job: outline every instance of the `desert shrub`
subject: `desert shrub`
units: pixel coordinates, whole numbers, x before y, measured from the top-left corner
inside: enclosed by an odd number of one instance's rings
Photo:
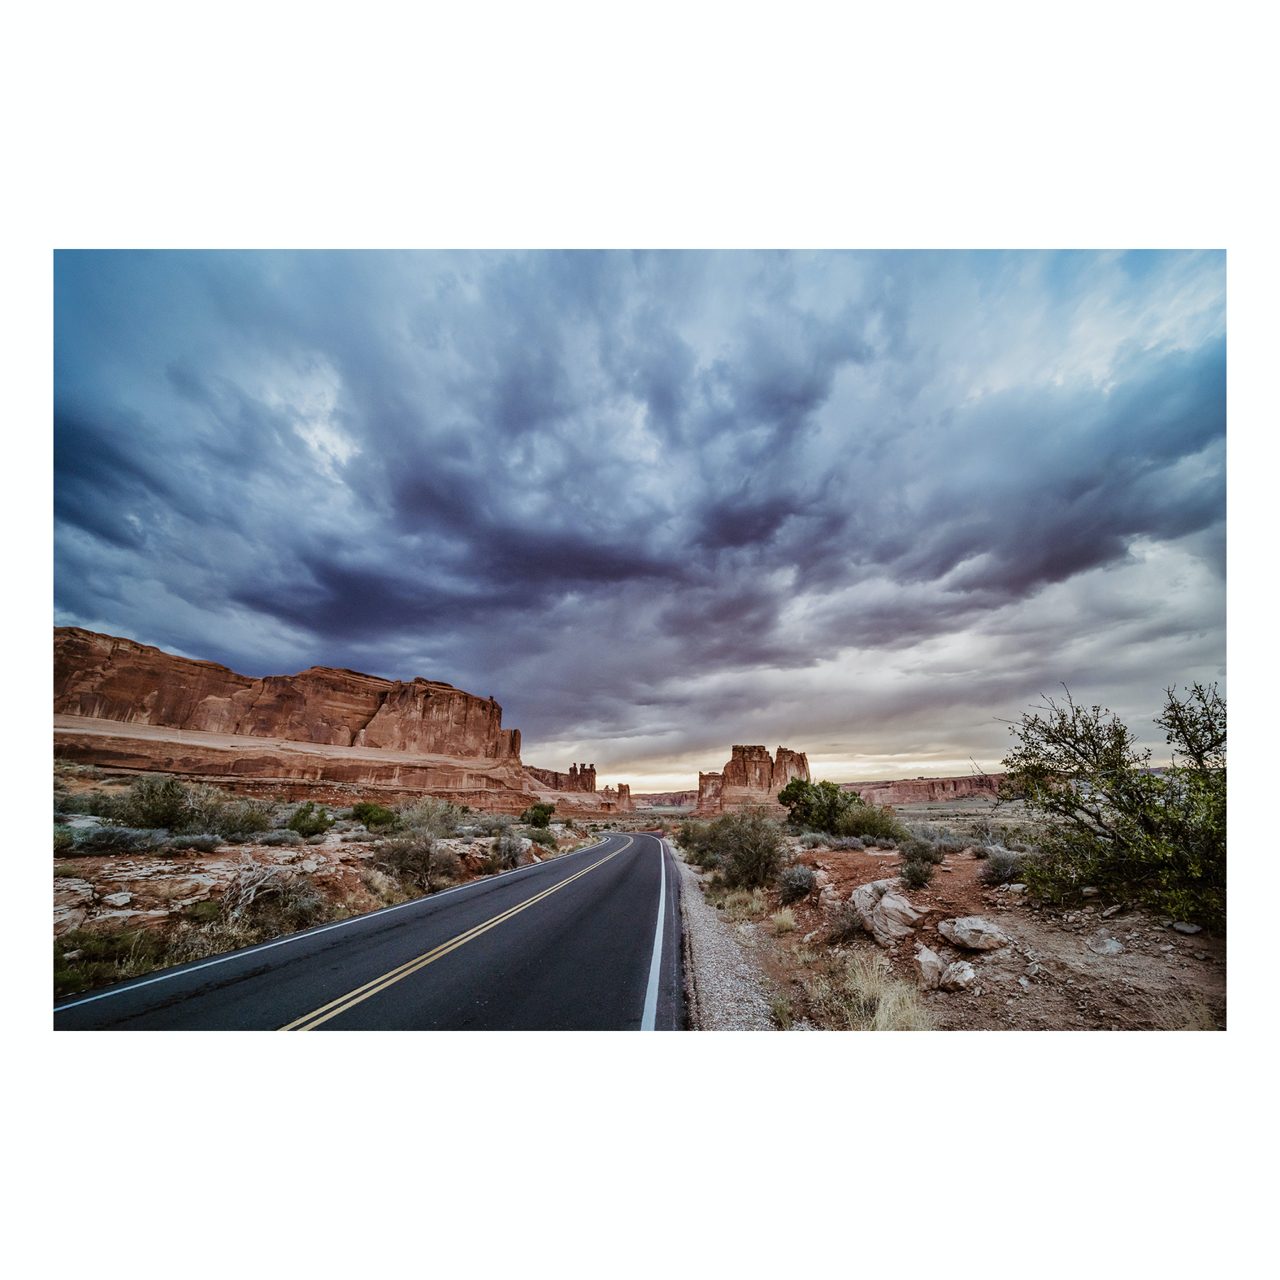
[[[75,838],[71,828],[64,825],[55,824],[53,830],[53,852],[55,857],[68,854],[75,847]]]
[[[208,833],[198,833],[170,838],[167,844],[168,849],[175,852],[198,852],[209,853],[214,851],[223,843],[218,836]]]
[[[273,816],[272,808],[260,802],[246,799],[230,800],[223,798],[206,816],[199,829],[212,832],[229,839],[236,838],[240,840],[271,828]]]
[[[370,830],[395,827],[399,822],[399,817],[395,811],[381,805],[370,802],[361,802],[352,806],[352,817]]]
[[[324,834],[317,834],[306,838],[306,844],[310,846],[317,846],[326,843],[328,837]]]
[[[185,824],[189,814],[189,800],[187,788],[174,777],[147,777],[136,780],[124,796],[119,798],[111,815],[114,820],[125,826],[136,828],[178,830]]]
[[[930,841],[918,838],[912,838],[900,845],[900,849],[904,860],[940,865],[943,861],[945,856],[939,847]]]
[[[459,807],[443,799],[427,796],[399,811],[400,824],[402,828],[429,836],[440,838],[453,836],[463,823],[463,813]]]
[[[726,884],[731,887],[755,888],[769,884],[779,873],[783,854],[782,831],[778,824],[759,811],[749,810],[718,817],[712,824],[714,841],[723,858],[721,873]]]
[[[167,832],[119,826],[103,826],[75,832],[75,854],[79,855],[142,852],[156,849],[162,845],[167,836]]]
[[[493,842],[486,863],[487,869],[491,872],[513,869],[518,866],[523,849],[523,841],[512,830],[503,830]]]
[[[821,833],[813,832],[806,832],[800,837],[799,842],[802,847],[807,848],[824,847],[827,842],[827,837]]]
[[[536,827],[530,827],[523,832],[524,837],[543,847],[554,849],[558,848],[558,843],[554,834],[550,830]]]
[[[77,815],[87,815],[106,818],[114,815],[118,798],[107,793],[95,790],[91,792],[79,794],[55,793],[55,807],[58,812]]]
[[[858,851],[866,849],[866,844],[860,837],[831,837],[827,844],[833,851]]]
[[[992,846],[986,850],[986,857],[978,875],[984,884],[993,885],[1009,883],[1019,879],[1023,873],[1024,855],[1011,850]]]
[[[548,803],[535,803],[525,810],[521,817],[521,821],[531,827],[538,828],[548,828],[550,824],[550,819],[556,805]]]
[[[823,1027],[846,1030],[929,1030],[933,1023],[915,985],[894,977],[883,956],[856,951],[816,971],[804,971],[801,978],[811,1018]]]
[[[809,895],[813,889],[816,881],[813,869],[802,865],[793,865],[783,869],[778,878],[777,885],[782,904],[792,903]]]
[[[370,839],[370,833],[347,833],[340,836],[340,843],[367,843]]]
[[[516,825],[516,818],[509,814],[496,814],[480,813],[475,815],[468,825],[477,834],[497,836]]]
[[[687,860],[692,864],[705,869],[715,869],[720,867],[725,859],[715,837],[712,823],[687,820],[678,829],[677,840]]]
[[[850,941],[864,932],[862,919],[851,901],[845,901],[839,905],[830,917],[830,925],[829,940],[834,943],[842,943]]]
[[[882,847],[887,847],[886,840],[902,841],[909,838],[909,834],[890,807],[860,803],[846,810],[839,816],[834,827],[835,835],[861,837],[873,841]]]
[[[910,887],[914,889],[922,889],[933,879],[935,868],[933,861],[922,859],[908,859],[901,865],[899,873],[902,880]]]
[[[272,847],[288,845],[297,845],[303,843],[303,837],[296,830],[286,829],[268,831],[262,834],[257,840],[259,844]]]
[[[188,905],[183,911],[183,917],[194,923],[209,923],[218,919],[222,913],[222,904],[218,899],[210,898]]]
[[[1215,686],[1196,683],[1180,699],[1170,687],[1157,721],[1173,751],[1170,766],[1152,771],[1150,749],[1138,750],[1133,733],[1112,713],[1097,705],[1087,708],[1074,702],[1068,690],[1064,704],[1047,698],[1037,714],[1025,714],[1011,730],[1018,743],[1003,762],[1006,772],[1001,798],[1022,800],[1039,822],[1037,855],[1026,863],[1022,874],[1033,891],[1054,902],[1073,898],[1089,884],[1179,918],[1220,929],[1226,920],[1226,704]]]
[[[306,838],[325,834],[333,824],[334,820],[323,807],[319,807],[313,801],[308,801],[296,809],[287,822],[287,828]]]
[[[795,930],[796,922],[794,913],[790,907],[784,907],[770,916],[770,921],[774,935],[779,936]]]

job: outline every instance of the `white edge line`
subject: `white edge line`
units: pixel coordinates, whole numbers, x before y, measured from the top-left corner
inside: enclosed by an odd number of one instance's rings
[[[146,986],[248,956],[340,928],[362,923],[382,915],[433,902],[450,894],[536,868],[557,865],[566,858],[597,849],[611,837],[604,837],[593,845],[589,845],[551,861],[531,864],[492,875],[399,904],[377,910],[216,957],[188,966],[176,969],[53,1007],[54,1014],[100,1000],[128,993]]]
[[[649,972],[648,984],[641,1026],[642,1031],[656,1031],[656,1014],[661,972],[661,962],[665,915],[666,877],[666,845],[659,837],[660,871],[660,887],[654,943]]]

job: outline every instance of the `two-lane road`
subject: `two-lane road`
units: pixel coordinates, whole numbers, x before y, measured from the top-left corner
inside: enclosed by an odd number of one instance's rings
[[[69,999],[54,1007],[54,1029],[530,1030],[589,1029],[681,1029],[683,1017],[678,877],[664,844],[653,835],[616,833],[574,854],[465,885],[443,893]]]

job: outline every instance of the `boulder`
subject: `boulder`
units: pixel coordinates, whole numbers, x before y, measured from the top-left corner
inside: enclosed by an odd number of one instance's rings
[[[1192,935],[1197,934],[1202,931],[1201,926],[1192,923],[1184,922],[1173,922],[1171,926],[1173,930],[1188,935]]]
[[[888,947],[894,942],[913,933],[918,923],[927,913],[917,909],[901,894],[896,891],[897,879],[883,879],[863,885],[854,890],[850,899],[864,927],[882,947]]]
[[[1012,941],[1000,928],[981,917],[972,916],[940,921],[938,928],[943,937],[954,944],[972,950],[992,950],[1009,945]]]
[[[113,907],[127,907],[133,900],[133,894],[122,891],[108,894],[103,896],[101,900],[104,904]]]
[[[922,944],[917,949],[915,958],[920,978],[921,986],[927,989],[935,989],[939,986],[947,965],[933,950]]]
[[[957,991],[968,987],[976,978],[976,972],[973,967],[968,961],[961,960],[949,964],[941,975],[939,984],[942,990]]]

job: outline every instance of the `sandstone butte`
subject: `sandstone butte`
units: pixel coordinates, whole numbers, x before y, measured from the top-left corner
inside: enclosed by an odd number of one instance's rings
[[[54,744],[57,758],[125,771],[174,773],[242,792],[345,803],[364,797],[392,802],[429,794],[490,811],[520,812],[535,801],[550,801],[563,816],[600,816],[632,811],[629,786],[596,788],[595,765],[574,765],[565,773],[523,765],[519,730],[503,728],[500,704],[433,680],[394,681],[343,669],[315,666],[297,674],[250,678],[215,663],[176,656],[150,646],[73,627],[54,630]]]
[[[733,810],[758,806],[782,808],[777,801],[778,793],[794,778],[810,781],[807,755],[779,746],[776,756],[771,756],[764,745],[733,745],[730,759],[721,772],[700,772],[695,813],[699,815],[713,815]]]

